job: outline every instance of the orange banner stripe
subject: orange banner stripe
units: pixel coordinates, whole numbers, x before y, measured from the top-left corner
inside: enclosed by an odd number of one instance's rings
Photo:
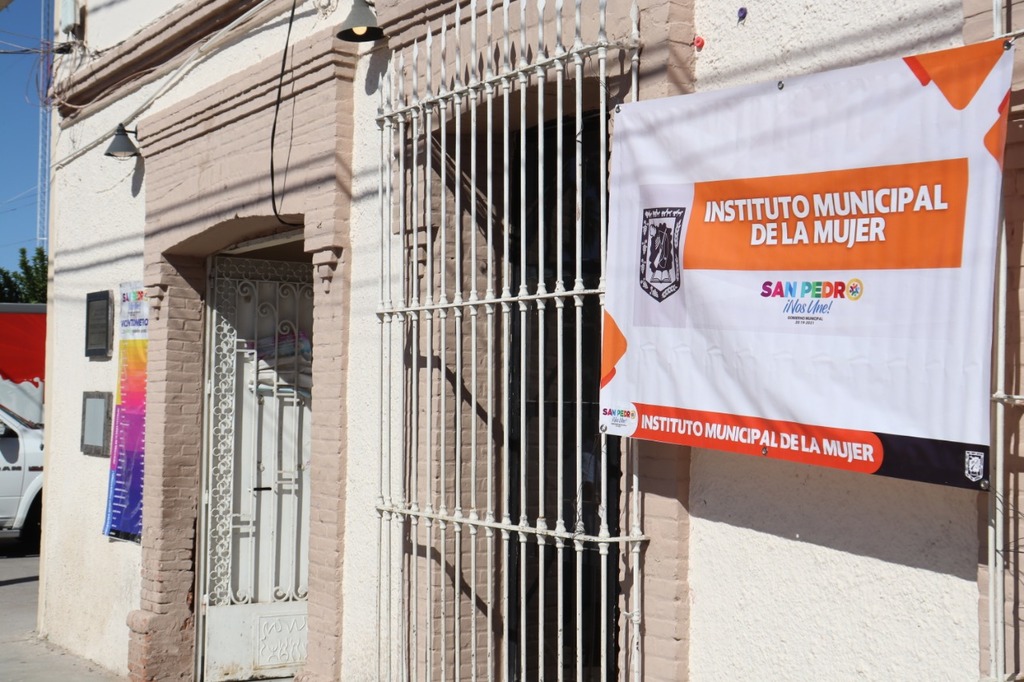
[[[693,209],[687,230],[683,258],[683,269],[740,270],[826,270],[955,268],[961,265],[968,176],[967,159],[947,160],[805,174],[696,183]]]
[[[792,422],[637,403],[638,425],[632,437],[649,440],[732,452],[869,474],[879,471],[884,457],[883,446],[875,433],[863,431],[806,425]]]

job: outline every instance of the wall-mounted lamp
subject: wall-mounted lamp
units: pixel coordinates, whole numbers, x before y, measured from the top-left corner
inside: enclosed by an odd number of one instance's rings
[[[352,8],[348,16],[339,28],[337,35],[339,39],[352,42],[369,42],[378,40],[384,37],[384,31],[379,27],[375,13],[366,0],[354,0]]]
[[[137,130],[127,130],[123,124],[118,124],[112,140],[104,154],[107,156],[124,159],[140,156],[140,151],[129,137],[129,133],[137,136]]]

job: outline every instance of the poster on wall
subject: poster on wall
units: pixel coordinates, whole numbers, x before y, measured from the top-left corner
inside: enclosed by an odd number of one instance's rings
[[[1013,51],[1001,42],[991,42],[752,86],[622,105],[615,117],[610,192],[606,310],[603,342],[600,423],[606,433],[974,489],[988,488],[993,290],[1003,158]]]
[[[114,408],[113,431],[108,499],[104,535],[140,543],[142,530],[142,501],[144,470],[144,456],[149,308],[141,282],[120,285],[118,330],[119,334],[118,357],[118,382]]]

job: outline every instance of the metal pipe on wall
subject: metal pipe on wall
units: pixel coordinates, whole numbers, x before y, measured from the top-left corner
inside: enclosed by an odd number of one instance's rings
[[[994,600],[990,602],[990,609],[994,610],[995,628],[990,644],[995,660],[994,672],[996,679],[1002,680],[1006,678],[1005,633],[1005,560],[1006,484],[1004,440],[1005,422],[1005,403],[998,399],[995,403],[993,458],[992,466],[996,472],[989,478],[992,482],[990,490],[990,509],[993,513],[990,525],[990,536],[993,529],[995,537],[994,547],[990,546],[989,554],[994,563],[990,566],[989,585],[994,585]],[[1007,246],[1005,220],[1000,220],[997,289],[997,332],[995,370],[996,383],[995,390],[997,395],[1005,395],[1006,322]]]
[[[1005,225],[1000,206],[998,268],[996,281],[997,295],[994,385],[993,454],[990,477],[988,540],[988,579],[990,646],[990,674],[999,680],[1005,679],[1005,660],[1004,559],[1003,548],[1006,517],[1005,502],[1005,455],[1004,448],[1005,406],[1001,398],[1005,393],[1006,318],[1007,248]],[[1002,0],[993,0],[993,36],[1004,34]]]

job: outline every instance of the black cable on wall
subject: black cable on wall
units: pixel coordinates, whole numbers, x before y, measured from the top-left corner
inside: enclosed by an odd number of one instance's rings
[[[275,161],[274,151],[279,112],[282,99],[283,83],[286,67],[290,37],[295,17],[297,0],[293,0],[289,20],[284,49],[282,53],[282,60],[273,118],[270,143],[270,174],[272,209],[277,220],[283,225],[297,227],[302,227],[303,223],[293,223],[282,218],[277,205],[275,171]]]

